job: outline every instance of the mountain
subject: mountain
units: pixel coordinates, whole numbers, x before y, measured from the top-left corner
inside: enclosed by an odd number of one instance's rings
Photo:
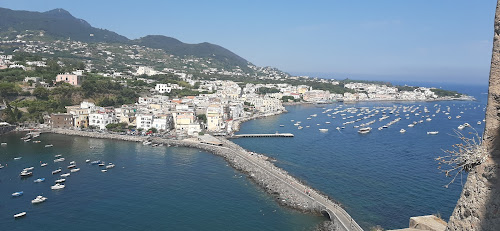
[[[66,11],[62,9],[56,9],[42,13],[38,12],[22,11],[17,11],[4,8],[0,8],[0,32],[5,32],[11,30],[21,31],[28,30],[43,30],[48,35],[58,38],[65,39],[70,38],[74,40],[85,42],[127,42],[129,39],[114,32],[103,29],[94,28],[84,20],[76,18]]]
[[[150,35],[134,40],[130,40],[124,36],[108,30],[95,28],[84,20],[76,18],[67,11],[63,9],[56,9],[44,12],[17,11],[4,8],[0,8],[0,32],[34,30],[38,31],[43,30],[45,34],[58,39],[68,39],[85,42],[96,42],[119,43],[135,44],[157,49],[162,49],[168,53],[179,56],[193,56],[201,58],[211,58],[220,62],[228,68],[234,68],[236,65],[246,70],[248,62],[244,59],[229,50],[217,45],[208,43],[190,44],[184,43],[174,38],[160,35]]]
[[[209,58],[209,57],[232,66],[239,66],[243,68],[246,68],[248,61],[244,59],[232,52],[227,49],[217,45],[208,43],[207,42],[196,44],[190,44],[184,43],[174,38],[169,37],[160,35],[149,35],[133,41],[134,43],[152,48],[158,49],[162,49],[168,53],[179,56],[194,56],[202,58]]]

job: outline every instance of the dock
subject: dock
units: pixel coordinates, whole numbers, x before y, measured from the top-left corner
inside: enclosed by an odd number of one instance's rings
[[[236,134],[230,137],[231,138],[238,138],[255,137],[293,137],[295,136],[291,133],[274,133],[272,134]]]

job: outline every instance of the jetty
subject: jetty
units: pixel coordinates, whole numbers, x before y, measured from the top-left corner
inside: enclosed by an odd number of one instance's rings
[[[196,148],[209,152],[222,157],[235,169],[247,175],[248,178],[261,187],[269,194],[280,204],[300,211],[321,214],[325,216],[333,222],[334,230],[347,231],[361,231],[363,230],[349,214],[337,203],[329,199],[329,197],[306,185],[299,180],[292,176],[286,171],[274,165],[267,156],[246,150],[240,146],[222,137],[217,137],[206,135],[196,138],[192,138],[181,140],[167,139],[159,137],[132,136],[126,135],[92,132],[62,129],[53,129],[45,131],[46,132],[58,134],[110,139],[138,142],[143,142],[147,140],[153,143],[164,144],[168,146]]]
[[[229,137],[230,138],[236,138],[259,137],[293,137],[295,136],[291,133],[275,133],[273,134],[236,134]]]

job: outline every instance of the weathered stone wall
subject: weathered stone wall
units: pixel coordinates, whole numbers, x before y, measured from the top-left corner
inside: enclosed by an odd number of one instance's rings
[[[15,129],[17,127],[13,125],[10,126],[4,126],[0,127],[0,135],[7,133]]]
[[[487,160],[483,163],[475,167],[469,174],[461,195],[459,200],[448,223],[447,230],[500,230],[500,184],[499,179],[500,149],[500,133],[500,58],[500,2],[497,2],[496,13],[494,27],[494,36],[489,85],[488,103],[486,113],[485,131],[483,137],[483,144],[487,149]]]

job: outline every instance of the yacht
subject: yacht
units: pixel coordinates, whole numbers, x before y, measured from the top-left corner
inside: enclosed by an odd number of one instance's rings
[[[372,128],[370,127],[365,127],[360,129],[359,128],[358,133],[363,134],[369,133],[370,132]]]
[[[65,160],[65,158],[58,158],[60,159],[55,159],[54,162],[61,162]]]
[[[431,121],[432,119],[431,118],[427,118],[426,121]]]
[[[56,180],[55,179],[55,183],[62,183],[66,181],[66,179],[64,178]]]
[[[62,171],[62,169],[58,168],[60,169],[57,169],[53,171],[52,170],[52,174],[56,174]]]
[[[52,144],[48,144],[44,146],[47,148],[48,147],[53,147],[53,145]]]
[[[59,158],[63,156],[60,154],[54,156],[55,158]]]
[[[36,183],[40,183],[45,181],[45,178],[39,178],[33,181]]]
[[[107,170],[106,169],[102,169],[101,172],[107,172]]]
[[[34,204],[41,203],[45,201],[46,199],[47,201],[47,198],[39,195],[40,196],[38,196],[30,202],[32,202],[32,204]]]
[[[440,133],[437,131],[430,131],[426,133],[429,135],[434,135]]]
[[[14,160],[18,160],[22,159],[22,157],[15,157]]]
[[[34,167],[27,167],[29,168],[24,168],[23,171],[30,171],[34,169]]]
[[[14,218],[19,218],[24,216],[28,213],[24,212],[22,212],[20,213],[16,214],[15,213]]]
[[[414,124],[409,124],[408,127],[414,127]]]
[[[100,167],[105,166],[105,164],[101,162],[101,163],[98,164],[98,166],[102,166]]]
[[[91,163],[92,165],[96,165],[100,163],[100,161],[92,161]]]
[[[91,161],[88,159],[84,162],[89,163]]]
[[[65,188],[65,185],[63,184],[56,183],[55,185],[51,186],[52,191],[53,190],[57,190]]]
[[[41,167],[44,167],[48,165],[47,163],[43,163],[42,162]]]
[[[453,118],[450,116],[448,116],[448,119],[451,120]]]
[[[284,127],[284,125],[280,125],[280,127]]]
[[[72,164],[66,167],[69,169],[74,168],[77,166],[74,164]]]
[[[329,130],[327,129],[319,129],[320,132],[327,132]]]
[[[464,123],[463,126],[468,127],[470,127],[470,124],[468,123]]]
[[[466,127],[463,125],[459,125],[458,128],[460,130],[464,129]]]
[[[72,165],[76,165],[76,162],[74,161],[72,161],[68,164]]]
[[[407,131],[405,129],[401,129],[400,132],[401,133],[405,133]]]
[[[2,146],[7,146],[7,143],[4,142],[0,144]]]
[[[74,168],[76,169],[71,169],[70,172],[72,173],[80,171],[80,168]]]

